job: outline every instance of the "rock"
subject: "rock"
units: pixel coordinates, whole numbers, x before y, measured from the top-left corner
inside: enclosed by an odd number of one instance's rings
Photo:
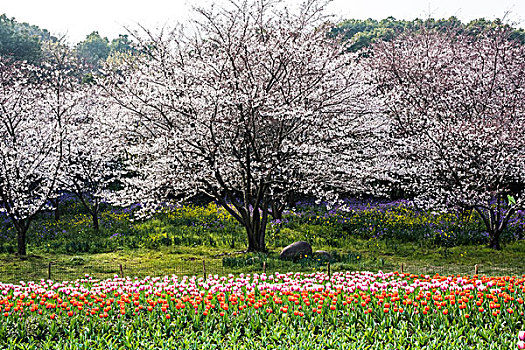
[[[310,244],[306,242],[302,241],[298,241],[291,244],[286,247],[281,251],[280,255],[280,259],[284,260],[291,259],[297,259],[306,255],[308,256],[312,255],[312,248]]]
[[[314,257],[319,258],[326,261],[331,261],[332,259],[332,257],[330,253],[326,251],[322,250],[318,250],[313,253],[313,255]]]

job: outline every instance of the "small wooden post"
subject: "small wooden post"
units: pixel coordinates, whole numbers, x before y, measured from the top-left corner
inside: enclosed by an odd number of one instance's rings
[[[404,273],[404,263],[401,263],[401,273]]]
[[[49,262],[48,267],[48,280],[51,280],[51,267],[53,263],[54,262]]]
[[[266,261],[263,261],[263,274],[266,274]]]
[[[328,273],[329,279],[331,279],[331,268],[329,260],[327,263]]]
[[[203,271],[204,279],[206,282],[206,266],[205,259],[203,259]]]
[[[474,270],[476,276],[477,274],[478,276],[478,264],[475,264],[475,272]]]
[[[123,268],[122,264],[119,264],[120,272],[121,275],[120,276],[121,278],[124,277]]]

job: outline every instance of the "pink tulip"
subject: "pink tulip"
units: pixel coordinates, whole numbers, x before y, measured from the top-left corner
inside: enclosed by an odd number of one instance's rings
[[[525,331],[519,331],[518,337],[520,339],[518,340],[525,341]]]
[[[525,342],[524,342],[520,340],[521,341],[518,341],[517,345],[518,349],[525,349]]]

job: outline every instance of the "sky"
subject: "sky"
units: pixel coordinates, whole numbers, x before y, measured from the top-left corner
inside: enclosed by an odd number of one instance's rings
[[[66,36],[66,40],[73,44],[82,40],[95,30],[110,40],[126,32],[125,26],[134,29],[139,24],[150,29],[158,28],[178,22],[187,21],[191,15],[191,7],[195,5],[204,6],[211,4],[211,0],[192,1],[188,0],[39,0],[0,0],[0,14],[4,13],[9,17],[21,22],[27,22],[49,30],[55,36]],[[507,19],[525,28],[525,0],[334,0],[327,6],[327,12],[336,15],[337,19],[355,18],[360,19],[381,19],[392,16],[398,19],[410,20],[416,18],[447,18],[454,15],[464,22],[481,17],[488,19],[503,18],[508,12]],[[300,0],[285,0],[292,4],[297,4]],[[226,0],[215,0],[219,2]]]

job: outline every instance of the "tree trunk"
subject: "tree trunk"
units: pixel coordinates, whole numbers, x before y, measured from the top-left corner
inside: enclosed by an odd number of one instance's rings
[[[283,213],[285,209],[286,208],[294,205],[294,200],[293,202],[294,197],[292,193],[290,193],[280,200],[273,200],[269,203],[271,203],[271,215],[274,220],[282,220],[283,218]]]
[[[248,249],[246,249],[250,252],[255,252],[259,250],[258,247],[257,240],[254,232],[252,232],[251,228],[247,227],[246,226],[246,230],[248,237]]]
[[[54,210],[54,218],[55,222],[58,222],[60,219],[59,201],[59,199],[58,198],[56,199],[50,199],[51,204],[52,203]]]
[[[475,207],[476,211],[483,221],[489,236],[489,240],[488,247],[492,249],[499,250],[501,249],[500,240],[501,235],[506,228],[510,219],[515,212],[515,208],[509,208],[505,214],[501,213],[499,208],[491,211],[488,206],[484,209],[479,207]]]
[[[19,256],[25,256],[27,255],[26,246],[26,236],[28,228],[28,225],[22,225],[18,226],[17,224],[17,232],[18,250],[17,252]]]
[[[93,197],[93,205],[90,204],[89,198],[85,198],[81,191],[79,189],[76,193],[77,199],[78,197],[82,204],[89,214],[91,214],[92,218],[92,226],[94,230],[98,232],[99,230],[99,220],[98,215],[100,206],[99,199],[95,197],[94,199]]]
[[[93,228],[97,233],[99,230],[99,220],[98,216],[99,210],[99,202],[98,198],[94,198],[94,203],[91,210],[93,221]]]
[[[500,241],[501,231],[498,231],[490,232],[489,230],[489,243],[488,247],[492,249],[498,250],[502,250],[501,249]]]
[[[92,214],[92,219],[93,229],[98,232],[99,230],[99,223],[98,212],[96,211],[95,210]]]
[[[267,251],[265,245],[264,232],[261,232],[261,228],[262,227],[259,226],[255,227],[246,227],[246,229],[248,236],[248,251],[251,252],[265,252]]]
[[[253,252],[267,252],[265,244],[265,232],[267,224],[268,214],[268,210],[266,206],[266,209],[263,209],[262,218],[258,209],[254,210],[250,221],[245,227],[247,232],[248,238],[248,251]]]
[[[272,201],[271,208],[272,208],[271,213],[273,219],[276,220],[282,220],[282,215],[285,206],[280,204],[275,201]]]

